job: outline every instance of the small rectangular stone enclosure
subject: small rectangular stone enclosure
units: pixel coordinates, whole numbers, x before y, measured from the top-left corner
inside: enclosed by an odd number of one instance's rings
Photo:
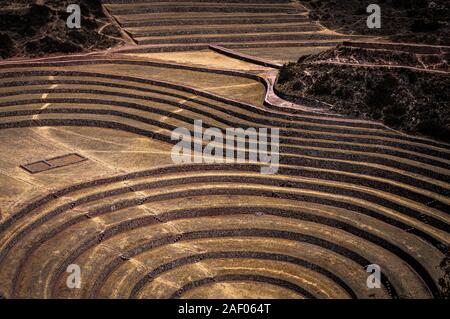
[[[43,160],[27,164],[19,166],[32,174],[40,173],[41,172],[78,163],[88,159],[76,153],[68,154],[45,160]]]

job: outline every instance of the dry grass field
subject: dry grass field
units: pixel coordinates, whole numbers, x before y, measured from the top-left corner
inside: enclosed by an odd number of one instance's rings
[[[88,55],[52,56],[42,59],[15,59],[0,61],[0,295],[6,298],[333,298],[436,298],[440,296],[439,279],[445,275],[439,266],[450,243],[450,146],[445,143],[396,131],[380,123],[341,115],[313,103],[287,102],[272,91],[278,70],[259,63],[264,60],[281,63],[324,50],[350,38],[330,31],[309,20],[307,10],[297,1],[246,0],[120,1],[102,1],[106,11],[129,37],[127,45]],[[280,128],[280,163],[277,175],[260,174],[261,163],[173,164],[171,132],[180,126],[192,131],[194,120],[202,120],[204,128]],[[373,263],[381,267],[381,289],[371,289],[367,284],[367,267]],[[239,60],[208,49],[212,44],[253,56],[258,63]],[[81,288],[67,288],[68,265],[81,266]]]

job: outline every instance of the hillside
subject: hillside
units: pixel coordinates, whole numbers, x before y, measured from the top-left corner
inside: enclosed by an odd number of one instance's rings
[[[284,66],[280,74],[277,85],[278,90],[294,99],[304,97],[332,104],[332,110],[339,113],[361,118],[381,121],[390,127],[411,133],[424,135],[450,142],[450,82],[448,60],[448,55],[430,54],[421,54],[387,49],[391,46],[387,43],[384,48],[376,49],[356,48],[343,45],[325,52],[302,59],[297,63],[292,63]]]
[[[48,54],[63,53],[86,52],[99,49],[106,49],[120,43],[120,33],[104,14],[99,0],[64,1],[54,0],[43,1],[21,0],[17,1],[3,0],[0,9],[0,58],[22,57],[26,56],[33,57],[43,56]],[[69,15],[66,11],[67,5],[77,2],[81,8],[82,19],[81,24],[81,29],[69,29],[66,25],[66,20]]]
[[[363,0],[328,1],[314,0],[301,1],[306,4],[312,10],[311,14],[311,18],[320,22],[331,29],[340,31],[345,34],[359,34],[381,36],[387,36],[393,41],[448,45],[450,45],[450,2],[447,0],[387,0],[381,1]],[[374,3],[379,4],[382,11],[382,27],[379,29],[371,29],[367,28],[366,21],[367,16],[366,9],[368,5]]]

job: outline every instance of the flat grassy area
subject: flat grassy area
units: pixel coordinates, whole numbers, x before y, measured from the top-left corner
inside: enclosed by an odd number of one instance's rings
[[[198,51],[178,52],[156,53],[138,53],[128,54],[126,55],[144,58],[148,58],[152,60],[166,61],[185,64],[189,64],[221,69],[231,69],[239,71],[258,70],[266,70],[267,68],[236,59],[231,58],[221,54],[208,50],[202,50]]]

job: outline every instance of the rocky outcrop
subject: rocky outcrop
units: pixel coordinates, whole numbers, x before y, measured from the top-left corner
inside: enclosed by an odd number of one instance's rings
[[[75,1],[33,1],[29,0],[15,1],[6,0],[2,2],[0,10],[0,58],[22,57],[26,56],[35,57],[56,53],[70,53],[91,51],[97,49],[104,49],[117,45],[121,40],[118,30],[103,13],[100,0],[90,1],[85,0]],[[81,29],[69,29],[65,23],[69,15],[66,11],[68,4],[77,3],[81,6]]]
[[[385,1],[359,0],[334,1],[306,0],[301,2],[305,4],[312,10],[310,15],[312,19],[318,20],[327,27],[333,29],[337,29],[341,32],[347,34],[357,34],[381,36],[386,36],[395,41],[434,44],[450,45],[450,2],[446,0],[389,0]],[[382,15],[382,27],[379,29],[370,29],[367,27],[366,20],[368,16],[367,7],[374,2],[380,4]]]
[[[406,52],[357,48],[351,48],[342,46],[317,55],[300,59],[299,63],[292,63],[284,66],[280,72],[276,89],[282,93],[285,98],[290,96],[294,101],[303,98],[315,99],[333,105],[332,110],[339,113],[367,119],[378,120],[393,128],[416,134],[420,134],[448,141],[450,136],[450,90],[450,80],[446,58],[440,55],[419,55]]]

